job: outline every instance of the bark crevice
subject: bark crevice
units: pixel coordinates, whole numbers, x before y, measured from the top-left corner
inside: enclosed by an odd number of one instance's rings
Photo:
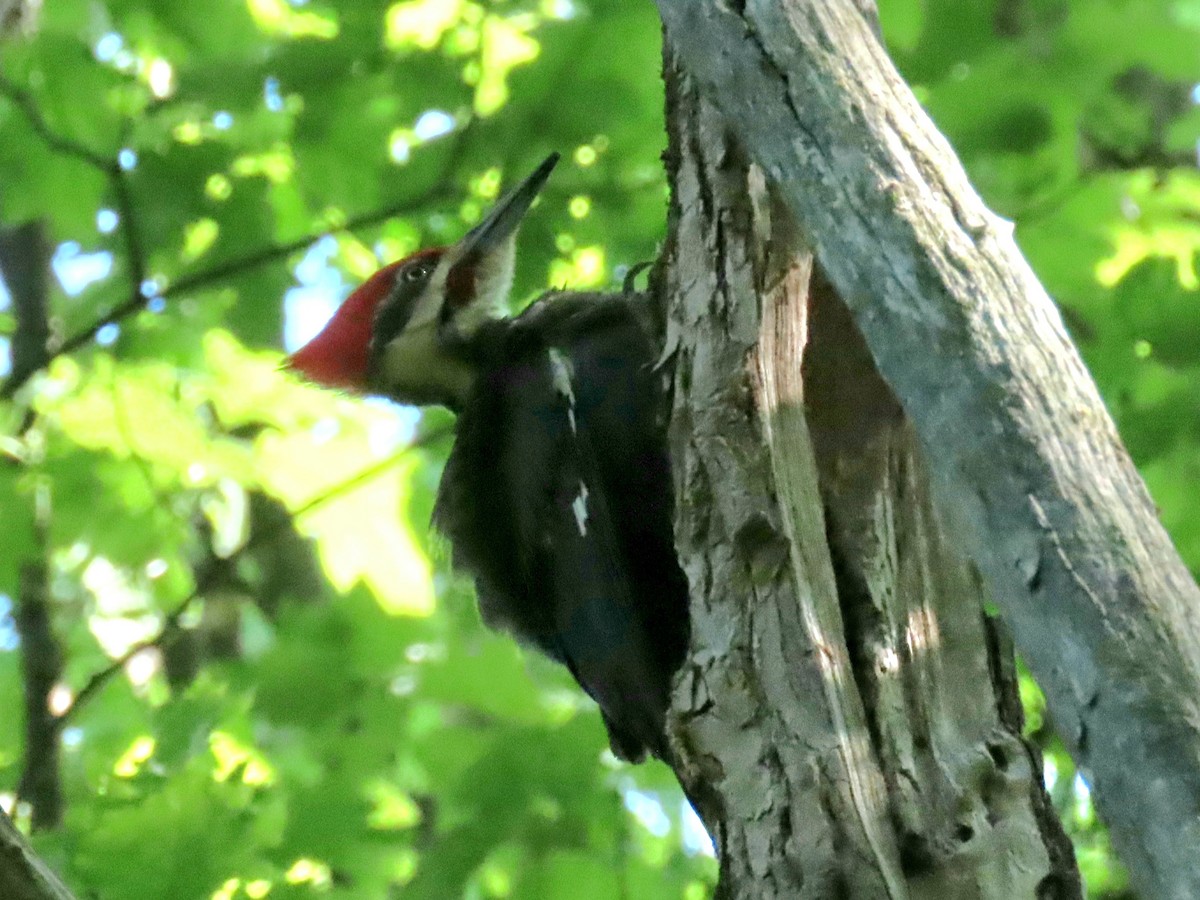
[[[891,459],[881,451],[877,476],[938,502],[875,505],[940,559],[950,534],[955,557],[971,563],[1040,684],[1067,747],[1091,780],[1097,804],[1137,888],[1148,897],[1200,897],[1200,619],[1200,590],[1175,551],[1058,314],[1012,241],[1012,226],[989,211],[972,190],[961,165],[901,79],[853,0],[765,0],[736,10],[717,0],[658,0],[671,52],[679,54],[668,78],[686,78],[687,101],[668,114],[697,117],[704,152],[678,166],[670,262],[685,270],[668,279],[690,397],[675,401],[679,421],[705,428],[700,402],[721,403],[715,360],[738,372],[749,344],[744,331],[757,290],[752,271],[724,270],[720,285],[710,274],[714,219],[749,204],[716,190],[717,210],[707,221],[689,202],[698,171],[733,180],[728,160],[751,159],[861,331],[869,357],[905,413],[908,432],[892,431]],[[961,697],[941,686],[951,666],[947,630],[967,640],[979,683],[990,684],[977,614],[967,623],[946,604],[901,607],[901,660],[931,718],[970,721]],[[978,756],[994,769],[983,728],[964,729],[947,747],[939,727],[930,726],[930,755],[901,729],[894,742],[899,771],[912,766],[918,784],[933,784],[941,766],[945,796],[973,797],[958,823],[971,827],[971,848],[996,831],[968,775]],[[740,326],[736,334],[704,320],[705,305],[718,288],[743,299],[741,314],[722,298],[722,313]],[[887,543],[863,548],[868,585],[886,584]],[[674,453],[684,470],[708,464],[709,444],[677,440]],[[772,490],[714,481],[717,508]],[[943,593],[982,600],[957,563]],[[753,261],[763,243],[726,230],[722,239]],[[941,580],[902,565],[897,574],[909,592]],[[933,845],[949,855],[962,843],[942,822]],[[750,484],[766,477],[763,467],[746,467]],[[737,149],[720,158],[710,148],[731,144]],[[680,537],[682,555],[698,552]],[[994,698],[985,703],[995,726]]]
[[[993,678],[981,608],[987,597],[933,509],[931,482],[914,429],[879,375],[848,310],[813,259],[800,227],[718,116],[667,57],[671,178],[675,190],[660,282],[672,312],[668,327],[676,376],[671,430],[678,502],[677,543],[693,595],[693,656],[677,697],[673,724],[680,776],[693,796],[705,777],[700,813],[716,840],[722,871],[721,897],[1008,898],[1035,895],[1057,860],[1035,818],[1041,773],[1028,764],[1018,726],[1001,718],[1002,695],[1016,683]],[[1059,877],[1079,888],[1069,854]],[[1015,679],[1013,665],[996,669]]]

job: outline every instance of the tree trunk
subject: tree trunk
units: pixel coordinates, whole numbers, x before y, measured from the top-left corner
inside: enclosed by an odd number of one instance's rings
[[[1158,899],[1200,897],[1200,625],[1200,594],[1172,546],[1056,311],[1015,247],[1009,226],[984,208],[952,153],[896,74],[866,19],[850,0],[765,0],[752,4],[658,0],[678,69],[668,67],[673,211],[667,274],[677,368],[673,445],[680,502],[677,538],[693,591],[694,655],[676,700],[683,776],[719,842],[728,892],[748,896],[1077,896],[1079,889],[1070,854],[1040,791],[1038,759],[1019,740],[1011,667],[1003,636],[980,612],[984,596],[996,601],[1032,669],[1141,893]],[[810,248],[820,270],[809,291]]]
[[[844,307],[818,272],[788,213],[772,203],[760,170],[748,163],[716,114],[675,66],[668,63],[669,166],[674,190],[664,285],[674,311],[667,349],[675,356],[676,388],[672,439],[679,501],[677,539],[693,592],[693,652],[676,705],[681,774],[720,850],[723,895],[743,897],[953,898],[1078,897],[1080,890],[1069,845],[1041,790],[1039,755],[1023,742],[1011,651],[998,628],[983,615],[979,581],[947,538],[931,507],[926,469],[910,426],[874,368]]]
[[[62,675],[63,656],[53,628],[48,566],[45,545],[49,498],[47,492],[39,488],[33,501],[36,556],[22,560],[14,621],[21,648],[25,722],[22,772],[17,793],[20,800],[30,804],[32,825],[35,829],[59,827],[63,814],[63,798],[59,765],[59,732],[48,699]],[[43,221],[31,221],[12,228],[0,227],[0,268],[11,295],[17,325],[12,340],[12,372],[29,374],[45,366],[50,333],[48,306],[51,249]],[[24,434],[33,423],[32,413],[28,413],[20,430]]]
[[[7,900],[74,900],[74,896],[48,866],[37,857],[24,838],[4,812],[0,810],[0,896]]]

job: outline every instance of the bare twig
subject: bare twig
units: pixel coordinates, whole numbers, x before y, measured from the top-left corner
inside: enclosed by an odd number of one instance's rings
[[[238,275],[244,272],[284,258],[308,247],[316,241],[331,234],[352,231],[382,222],[390,218],[413,212],[428,204],[453,194],[453,177],[462,159],[471,127],[469,123],[459,131],[457,139],[437,177],[434,181],[416,194],[375,210],[352,217],[338,226],[322,228],[289,242],[269,245],[245,256],[218,264],[209,269],[179,278],[158,293],[143,292],[143,277],[133,284],[128,298],[110,309],[84,328],[67,338],[50,352],[50,358],[72,352],[91,342],[99,331],[108,325],[117,323],[142,310],[153,299],[168,299]],[[10,397],[33,373],[17,378],[15,373],[0,391],[0,397]],[[118,172],[115,181],[117,185],[123,184],[123,173]]]
[[[135,643],[107,666],[93,674],[68,705],[54,720],[54,729],[60,732],[81,708],[87,704],[112,678],[126,667],[136,656],[145,651],[162,645],[174,635],[180,621],[194,602],[210,587],[210,578],[206,577],[199,581],[193,591],[186,597],[167,615],[161,628],[155,636]]]
[[[122,235],[124,242],[129,276],[131,297],[141,296],[146,277],[145,255],[138,223],[137,211],[133,202],[127,174],[119,168],[111,177]]]
[[[55,728],[61,730],[77,712],[137,655],[147,650],[161,646],[173,636],[186,612],[212,585],[212,574],[218,570],[211,566],[201,577],[191,593],[176,605],[166,617],[158,633],[152,637],[136,643],[108,665],[93,674],[75,696],[72,702],[55,720]],[[245,553],[266,543],[277,535],[288,523],[385,473],[410,452],[430,445],[452,434],[452,425],[426,432],[392,455],[363,469],[354,475],[317,494],[294,509],[290,519],[284,519],[252,535],[238,552]]]
[[[62,136],[53,130],[42,115],[31,93],[0,74],[0,94],[6,97],[24,116],[32,129],[50,149],[56,152],[82,161],[108,175],[118,174],[120,170],[117,162],[102,155],[76,140]]]

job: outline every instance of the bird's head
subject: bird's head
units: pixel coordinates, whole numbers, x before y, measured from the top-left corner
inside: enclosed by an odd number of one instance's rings
[[[463,351],[480,325],[503,311],[513,280],[516,234],[523,217],[546,182],[559,157],[556,152],[500,200],[486,217],[453,246],[424,249],[380,269],[349,296],[322,331],[289,359],[289,366],[311,381],[320,385],[389,396],[406,403],[459,405],[471,385],[472,369]]]

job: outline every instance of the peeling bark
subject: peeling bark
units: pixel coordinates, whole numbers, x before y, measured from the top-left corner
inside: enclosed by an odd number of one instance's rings
[[[692,656],[679,681],[673,723],[679,775],[719,847],[722,896],[768,898],[990,898],[1081,896],[1071,850],[1042,793],[1039,758],[1021,739],[1012,652],[990,637],[979,579],[952,544],[933,510],[926,466],[911,425],[878,375],[844,306],[815,266],[804,238],[717,113],[668,62],[669,174],[675,190],[661,284],[672,310],[666,345],[677,372],[671,440],[678,501],[677,542],[693,595]]]
[[[700,503],[711,492],[712,514],[681,509],[679,539],[696,595],[700,655],[728,617],[711,613],[715,583],[727,594],[737,560],[695,561],[705,538],[719,542],[749,499],[774,500],[773,490],[751,479],[757,497],[718,466],[762,474],[762,460],[743,457],[754,447],[735,430],[736,410],[754,409],[726,379],[751,344],[756,330],[753,298],[765,296],[743,271],[756,253],[737,241],[748,234],[739,154],[754,162],[851,314],[879,371],[911,425],[911,438],[896,430],[886,477],[906,492],[930,484],[946,527],[938,540],[920,539],[936,558],[949,546],[973,565],[1039,682],[1062,737],[1091,784],[1118,851],[1143,895],[1170,900],[1200,896],[1200,591],[1175,552],[1058,314],[1013,243],[1011,228],[982,205],[950,149],[900,78],[853,0],[767,0],[739,5],[703,0],[658,0],[668,38],[699,95],[714,105],[684,129],[675,124],[676,214],[672,284],[681,363],[675,446],[683,497]],[[855,516],[830,515],[832,538],[860,553],[858,587],[875,599],[881,564],[891,551],[855,537]],[[886,784],[907,769],[903,742],[880,723],[877,777]],[[898,527],[930,530],[929,509],[910,498],[888,515]],[[743,652],[745,597],[731,607],[728,648]],[[962,573],[929,580],[929,588],[955,594],[968,588]],[[954,710],[968,681],[947,681],[938,700]],[[705,405],[727,406],[729,431],[713,430]],[[907,602],[874,613],[885,626],[916,609]],[[1046,871],[1040,892],[1072,891],[1060,872]],[[862,656],[881,644],[869,626],[857,651]],[[880,681],[875,702],[900,703]],[[1047,856],[1063,864],[1057,840],[1047,837]],[[980,733],[962,722],[959,743]],[[860,686],[870,716],[872,682]],[[736,154],[722,138],[727,131],[737,137]],[[840,499],[838,478],[822,485]]]

